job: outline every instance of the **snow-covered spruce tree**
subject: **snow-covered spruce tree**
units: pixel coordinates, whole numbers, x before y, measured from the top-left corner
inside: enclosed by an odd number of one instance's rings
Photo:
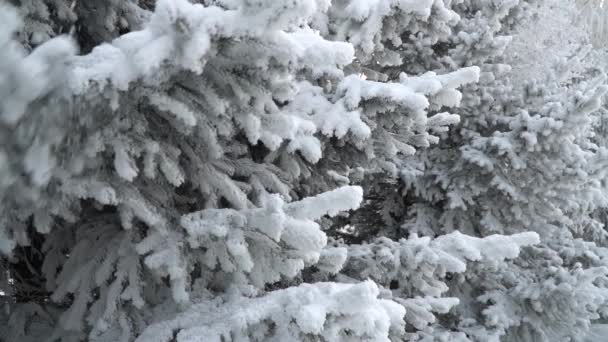
[[[607,294],[605,230],[593,213],[606,207],[605,171],[606,149],[594,143],[594,122],[603,97],[606,92],[605,77],[586,66],[581,41],[561,39],[582,34],[571,23],[572,8],[562,2],[544,1],[536,10],[523,2],[503,2],[504,10],[497,10],[497,1],[463,1],[454,8],[463,17],[457,29],[462,30],[447,57],[457,68],[473,63],[481,66],[480,82],[463,91],[460,125],[441,138],[440,144],[421,153],[417,167],[404,168],[402,175],[406,190],[403,194],[409,207],[402,226],[405,231],[431,236],[457,230],[476,236],[534,231],[539,232],[541,244],[524,250],[518,259],[498,265],[475,263],[467,271],[448,282],[448,294],[459,298],[462,303],[452,311],[451,321],[473,341],[562,341],[583,339],[594,321],[605,317]],[[512,34],[511,38],[491,39],[493,35]]]
[[[448,280],[457,273],[464,272],[434,252],[433,243],[427,238],[418,238],[417,233],[433,237],[455,229],[438,230],[438,225],[423,221],[434,217],[416,216],[420,220],[418,229],[397,230],[395,217],[412,208],[428,209],[426,205],[412,206],[412,193],[405,200],[398,198],[394,175],[400,174],[405,178],[422,174],[418,158],[404,158],[412,154],[402,150],[395,159],[386,158],[395,145],[390,134],[387,139],[379,135],[374,150],[377,157],[365,171],[366,207],[347,220],[350,230],[339,230],[333,235],[343,237],[348,241],[368,241],[361,246],[356,245],[346,246],[348,254],[345,268],[337,278],[341,281],[357,281],[369,277],[391,291],[387,293],[407,308],[406,320],[408,332],[407,339],[488,340],[504,334],[498,329],[485,330],[471,314],[467,295],[462,303],[462,317],[443,316],[459,301],[457,291],[452,298],[439,298],[448,291]],[[504,21],[514,26],[527,14],[529,4],[513,2],[454,2],[434,1],[409,7],[403,3],[387,2],[344,1],[334,3],[327,16],[316,20],[315,25],[326,28],[323,32],[334,39],[346,39],[354,44],[357,58],[351,68],[356,72],[374,79],[398,81],[425,89],[432,89],[432,84],[420,82],[419,77],[411,83],[407,73],[415,74],[428,70],[444,73],[470,65],[481,65],[487,86],[494,86],[492,71],[501,69],[502,65],[493,65],[492,58],[502,53],[511,39],[502,33]],[[431,108],[440,111],[447,106],[457,106],[460,102],[460,94],[449,91],[443,91],[432,97]],[[497,259],[483,255],[487,262],[477,263],[483,274],[500,273],[501,253],[496,250]],[[441,144],[441,148],[455,148],[447,153],[459,153],[457,143]],[[382,132],[384,116],[373,119]],[[477,96],[478,89],[473,85],[471,96],[464,95],[467,100]],[[435,184],[424,184],[432,194]],[[342,241],[334,241],[334,246],[340,246]],[[455,109],[460,114],[467,109]],[[444,160],[433,160],[441,165]],[[371,215],[381,218],[370,220]],[[457,228],[467,230],[468,225]],[[439,216],[439,211],[431,214]],[[379,235],[384,238],[375,239]]]
[[[349,182],[326,161],[345,151],[346,170],[397,171],[402,157],[437,142],[436,132],[444,132],[458,117],[438,110],[458,104],[461,95],[456,88],[476,81],[480,70],[476,67],[410,77],[364,79],[352,61],[359,46],[325,30],[325,38],[313,29],[322,18],[338,23],[327,1],[206,1],[199,5],[183,0],[160,0],[153,6],[147,1],[21,2],[19,7],[27,19],[23,35],[16,11],[4,5],[0,9],[0,197],[0,251],[8,272],[3,285],[12,294],[1,316],[0,338],[6,341],[183,341],[402,340],[453,334],[442,327],[428,329],[426,325],[435,321],[434,312],[446,313],[458,300],[438,298],[445,292],[448,273],[461,273],[472,263],[500,264],[517,256],[521,247],[539,242],[535,233],[475,238],[456,233],[434,239],[382,240],[359,246],[327,246],[327,237],[316,220],[359,207],[363,194],[361,187],[330,184]],[[441,1],[377,3],[410,20],[406,30],[421,31],[421,35],[450,34],[449,26],[437,28],[430,24],[459,19]],[[391,295],[383,268],[411,286]],[[365,48],[355,60],[370,64],[376,48]],[[386,12],[370,12],[374,22],[386,22]],[[77,56],[74,42],[60,33],[71,33],[85,54]],[[308,284],[302,284],[304,268],[311,266]],[[384,257],[393,261],[379,268]],[[333,276],[346,264],[344,273]]]

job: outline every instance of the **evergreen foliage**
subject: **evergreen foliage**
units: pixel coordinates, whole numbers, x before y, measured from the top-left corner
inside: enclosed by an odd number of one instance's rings
[[[0,341],[159,341],[577,341],[600,334],[608,314],[608,253],[604,218],[608,200],[606,185],[608,152],[601,128],[606,77],[595,62],[604,55],[587,44],[598,38],[592,26],[576,26],[574,13],[588,5],[572,0],[236,0],[16,1],[0,4],[0,295],[5,310],[0,313]]]

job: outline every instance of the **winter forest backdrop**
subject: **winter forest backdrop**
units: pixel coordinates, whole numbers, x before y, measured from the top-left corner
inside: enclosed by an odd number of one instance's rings
[[[117,342],[374,341],[511,342],[608,341],[608,105],[608,7],[595,0],[0,0],[0,342]]]

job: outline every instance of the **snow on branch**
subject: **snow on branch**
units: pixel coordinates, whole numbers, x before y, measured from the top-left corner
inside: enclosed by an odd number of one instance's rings
[[[402,319],[405,313],[404,307],[389,300],[378,299],[379,291],[376,285],[371,280],[358,284],[345,284],[327,283],[305,284],[287,289],[271,292],[260,298],[238,298],[223,302],[219,300],[204,301],[193,305],[185,312],[170,320],[148,326],[135,342],[187,342],[204,341],[217,342],[225,340],[237,341],[256,340],[294,341],[314,338],[330,341],[354,340],[361,341],[390,341],[389,336],[403,332],[404,327]]]
[[[391,288],[395,300],[407,309],[405,321],[423,331],[427,325],[436,322],[435,314],[443,314],[461,302],[456,297],[440,297],[449,290],[446,278],[449,274],[464,273],[467,269],[467,264],[472,262],[496,264],[505,260],[516,258],[523,247],[537,244],[541,241],[536,233],[521,233],[508,236],[494,235],[483,238],[478,238],[462,234],[457,231],[434,239],[414,236],[397,242],[384,237],[368,244],[347,246],[348,253],[346,262],[342,272],[352,279],[371,279],[386,288]]]
[[[266,284],[278,281],[283,277],[291,278],[298,274],[305,266],[317,263],[327,242],[326,235],[314,221],[325,215],[334,215],[341,211],[356,209],[362,200],[362,191],[360,187],[348,186],[286,205],[278,195],[267,195],[262,208],[238,210],[228,209],[208,209],[184,215],[181,219],[181,225],[188,233],[187,240],[192,248],[200,249],[205,252],[202,258],[204,266],[212,270],[218,266],[224,272],[244,281],[249,278],[254,285],[260,288]]]

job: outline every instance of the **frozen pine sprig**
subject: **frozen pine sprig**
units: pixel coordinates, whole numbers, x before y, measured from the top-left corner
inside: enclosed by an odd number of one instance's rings
[[[314,341],[320,339],[330,341],[346,341],[354,339],[361,341],[388,341],[404,332],[404,326],[402,320],[405,311],[403,307],[393,301],[378,298],[379,289],[373,282],[369,281],[358,284],[346,284],[326,283],[306,284],[272,292],[259,298],[248,298],[244,297],[228,299],[225,303],[219,299],[204,301],[194,304],[186,311],[161,323],[153,324],[146,328],[136,341],[163,342],[174,340],[179,342],[208,341],[220,341],[224,339],[256,341],[284,340]]]
[[[317,196],[286,204],[278,195],[268,195],[264,200],[262,208],[240,210],[224,209],[209,209],[188,214],[181,218],[181,225],[187,232],[187,240],[192,248],[201,251],[201,266],[210,272],[219,268],[220,272],[230,276],[236,282],[248,281],[242,284],[226,282],[223,287],[252,284],[259,288],[286,278],[293,278],[306,266],[317,263],[327,242],[326,235],[314,221],[325,215],[335,215],[339,212],[357,208],[362,200],[362,190],[358,187],[347,186]]]
[[[287,208],[287,212],[292,216],[296,218],[314,220],[320,218],[325,215],[334,216],[342,211],[357,209],[363,199],[363,191],[361,187],[357,186],[346,186],[318,195],[314,197],[310,197],[294,203],[290,203]]]
[[[66,310],[58,317],[52,333],[57,338],[69,334],[86,337],[84,326],[91,325],[89,339],[102,340],[127,327],[121,321],[127,318],[124,310],[141,309],[146,305],[143,289],[145,285],[140,260],[135,247],[138,238],[136,232],[122,230],[112,216],[104,216],[83,224],[77,231],[62,229],[45,242],[44,250],[51,251],[45,260],[43,267],[44,275],[47,280],[46,288],[51,294],[49,300],[55,303],[66,303],[67,296],[73,296]],[[68,257],[56,252],[54,248],[67,248],[72,252]],[[90,296],[91,291],[98,291],[99,296]]]
[[[517,258],[522,248],[538,244],[540,239],[536,233],[524,233],[507,236],[496,235],[480,238],[465,235],[458,232],[453,232],[434,239],[415,236],[397,241],[381,238],[373,242],[360,245],[346,246],[347,252],[346,262],[341,273],[354,280],[372,279],[380,285],[391,290],[393,299],[406,308],[405,321],[414,327],[421,336],[430,329],[443,330],[436,316],[448,313],[452,308],[459,305],[460,301],[457,297],[449,297],[449,282],[447,278],[467,271],[467,264],[497,265],[509,259]]]
[[[446,253],[456,255],[460,258],[471,261],[500,262],[506,259],[512,259],[518,256],[521,247],[530,246],[540,243],[540,239],[538,234],[534,232],[527,232],[510,235],[492,235],[482,238],[477,238],[464,235],[458,232],[454,232],[449,234],[438,237],[433,242],[439,249]]]
[[[395,178],[405,158],[413,155],[418,151],[438,142],[439,138],[438,134],[447,131],[460,120],[459,115],[445,112],[436,114],[436,110],[450,107],[456,109],[460,104],[462,95],[458,89],[479,80],[480,69],[476,67],[469,67],[450,73],[438,74],[431,72],[418,76],[407,76],[402,73],[398,82],[379,82],[367,80],[356,75],[351,75],[343,79],[337,86],[337,93],[340,97],[339,102],[350,111],[358,110],[363,121],[374,122],[368,141],[363,147],[369,161],[366,167],[368,173],[383,171]]]
[[[604,266],[584,268],[582,264],[576,262],[571,269],[565,269],[559,263],[560,259],[553,253],[546,253],[541,257],[536,256],[534,262],[536,267],[541,262],[551,265],[534,271],[525,268],[517,272],[518,283],[506,291],[495,289],[487,292],[477,299],[489,305],[484,309],[483,314],[488,323],[488,330],[493,330],[503,334],[508,333],[513,326],[518,326],[522,334],[528,334],[545,339],[559,339],[569,335],[585,336],[593,325],[592,321],[602,316],[605,309],[607,292],[604,286],[606,280],[607,270]],[[505,270],[502,276],[510,278],[514,277],[514,270]],[[528,317],[525,321],[521,317]],[[495,280],[492,275],[491,282]]]

